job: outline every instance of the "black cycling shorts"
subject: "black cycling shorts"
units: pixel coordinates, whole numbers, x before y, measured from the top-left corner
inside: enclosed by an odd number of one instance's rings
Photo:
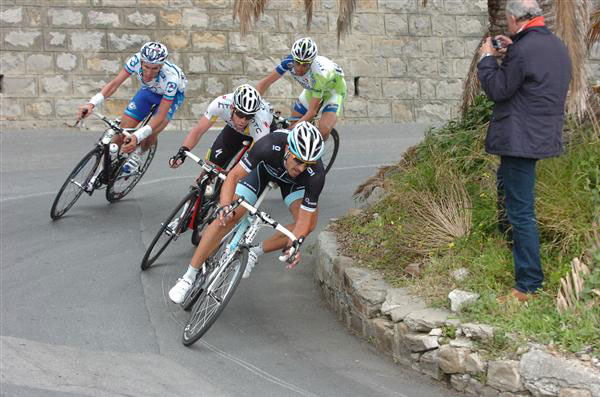
[[[219,134],[213,143],[207,154],[206,158],[212,163],[222,168],[226,168],[230,162],[243,147],[243,142],[248,141],[253,142],[253,137],[239,133],[227,124]]]

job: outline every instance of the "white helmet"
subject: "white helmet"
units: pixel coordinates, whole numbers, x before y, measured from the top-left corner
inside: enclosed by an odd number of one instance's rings
[[[294,60],[300,63],[310,63],[316,58],[317,54],[317,46],[313,39],[309,37],[305,37],[297,40],[292,46],[291,50],[291,54]]]
[[[315,162],[322,156],[324,149],[324,142],[321,134],[317,127],[307,121],[303,121],[296,124],[288,135],[288,139],[287,140],[289,149],[299,160],[306,162]]]
[[[260,108],[261,102],[261,98],[259,93],[255,88],[248,84],[244,84],[236,88],[233,95],[234,105],[238,110],[249,115],[256,114]]]
[[[158,42],[147,42],[141,47],[140,52],[142,61],[152,64],[163,64],[166,60],[168,56],[168,51],[165,45]]]

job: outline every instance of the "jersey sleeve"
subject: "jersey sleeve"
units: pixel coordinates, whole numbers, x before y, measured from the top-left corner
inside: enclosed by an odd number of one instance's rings
[[[212,122],[216,122],[219,117],[219,113],[220,109],[219,104],[221,101],[221,97],[218,97],[212,101],[207,108],[206,113],[205,111],[204,116]]]
[[[250,129],[250,136],[252,136],[254,141],[258,140],[270,133],[270,129],[273,117],[272,113],[268,110],[264,103],[254,118],[250,121],[249,125]]]
[[[293,67],[293,59],[291,55],[290,55],[283,59],[279,65],[277,65],[275,69],[278,74],[281,75],[285,74],[285,72],[290,71]]]
[[[141,66],[141,59],[139,55],[135,54],[129,58],[126,62],[124,66],[124,68],[128,73],[132,74],[137,73],[137,72]]]
[[[177,93],[178,89],[178,81],[170,80],[166,82],[163,95],[163,99],[167,100],[172,101]]]
[[[314,169],[313,166],[307,168],[306,172],[307,174],[307,181],[305,185],[305,191],[301,206],[300,204],[301,209],[311,212],[316,211],[319,197],[323,189],[325,181],[325,172],[322,165],[317,169]]]

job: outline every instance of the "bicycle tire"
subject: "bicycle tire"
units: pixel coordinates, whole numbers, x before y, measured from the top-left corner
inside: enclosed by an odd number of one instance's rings
[[[86,154],[79,162],[71,172],[66,179],[59,190],[53,202],[50,213],[51,219],[56,220],[63,216],[74,204],[80,197],[84,191],[82,187],[86,185],[94,174],[98,167],[102,158],[103,150],[101,147],[96,147]],[[72,184],[76,189],[74,196],[70,199],[67,200],[67,204],[61,206],[60,203],[64,193]],[[95,157],[96,159],[89,170],[83,172],[85,177],[80,181],[76,181],[75,179],[82,171],[86,169],[86,165]]]
[[[325,151],[322,157],[322,159],[326,174],[330,171],[337,156],[339,150],[340,140],[339,134],[335,128],[331,128],[330,135],[325,144]]]
[[[213,279],[210,278],[203,283],[211,290],[208,294],[206,290],[201,291],[192,309],[192,313],[188,322],[184,328],[182,335],[182,343],[186,346],[190,346],[200,339],[211,327],[230,301],[243,275],[248,259],[248,252],[246,248],[237,246],[231,258],[224,264],[219,267],[224,269],[218,272]],[[218,263],[223,255],[229,254],[224,248],[235,235],[236,228],[232,234],[227,238],[223,240],[215,256]],[[214,295],[224,290],[219,302]],[[215,310],[211,310],[214,306],[213,301],[217,305]]]
[[[184,197],[170,214],[168,218],[162,223],[160,228],[147,249],[141,263],[141,271],[146,270],[153,265],[171,242],[182,234],[187,230],[187,224],[190,215],[198,196],[198,192],[192,188]],[[172,228],[171,222],[175,221],[178,217],[179,221],[174,231]],[[167,238],[160,244],[158,244],[162,236]],[[188,204],[187,208],[182,212],[186,204]],[[160,247],[155,251],[157,245]]]
[[[115,202],[125,197],[135,186],[144,175],[151,163],[155,155],[157,148],[157,143],[155,143],[146,151],[141,155],[145,156],[143,163],[135,174],[125,177],[121,175],[123,173],[122,168],[126,162],[123,158],[118,164],[118,166],[113,169],[109,178],[108,185],[106,191],[106,199],[110,202]]]

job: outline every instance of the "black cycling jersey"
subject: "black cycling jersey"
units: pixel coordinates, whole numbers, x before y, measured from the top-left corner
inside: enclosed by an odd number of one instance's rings
[[[279,184],[283,194],[304,189],[304,196],[302,200],[301,208],[312,212],[317,208],[318,200],[320,194],[324,186],[325,180],[325,170],[322,161],[318,160],[316,164],[308,166],[305,171],[295,178],[291,177],[286,170],[284,162],[285,148],[287,144],[288,133],[281,131],[275,131],[255,142],[252,148],[246,152],[240,162],[241,166],[249,173],[259,174],[259,169],[264,167],[265,173],[272,180]],[[260,186],[254,186],[258,196],[268,181],[259,181]],[[246,182],[258,180],[261,178],[250,178],[246,177]],[[253,182],[250,184],[254,185],[257,183]]]

